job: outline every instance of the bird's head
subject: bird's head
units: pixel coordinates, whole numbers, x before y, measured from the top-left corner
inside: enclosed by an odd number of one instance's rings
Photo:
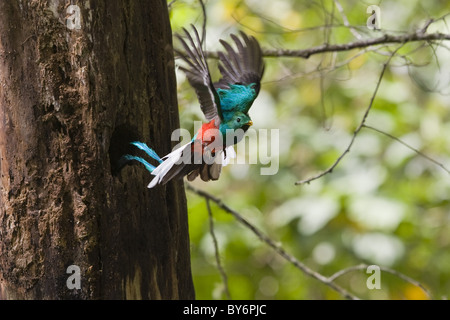
[[[253,123],[249,115],[242,112],[236,112],[230,121],[229,125],[231,129],[242,129],[245,133],[249,128],[249,127],[253,125]]]
[[[244,137],[245,133],[253,123],[250,117],[245,113],[238,111],[233,114],[231,119],[224,123],[220,124],[220,130],[222,134],[225,139],[225,145],[229,146],[229,145],[238,143]]]

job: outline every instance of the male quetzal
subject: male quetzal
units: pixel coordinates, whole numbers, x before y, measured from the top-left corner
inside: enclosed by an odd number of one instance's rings
[[[208,123],[203,124],[192,140],[187,144],[161,158],[143,142],[135,142],[131,143],[160,163],[156,168],[141,157],[126,155],[121,158],[123,164],[134,159],[141,162],[154,177],[148,186],[149,188],[166,183],[174,178],[181,178],[187,175],[190,182],[199,175],[203,181],[215,180],[219,179],[222,163],[218,159],[224,160],[226,165],[227,156],[234,153],[233,145],[241,140],[245,131],[253,124],[249,116],[248,112],[260,89],[260,82],[264,72],[264,65],[261,48],[255,38],[240,32],[241,39],[232,33],[231,37],[236,45],[237,51],[230,46],[226,41],[220,40],[226,52],[219,52],[219,68],[222,78],[216,83],[212,82],[205,54],[202,48],[198,31],[192,26],[195,39],[183,27],[188,43],[180,35],[176,35],[185,50],[185,54],[177,50],[176,52],[186,64],[186,67],[179,67],[186,75],[189,82],[196,92],[202,110]],[[235,133],[241,129],[240,133]]]

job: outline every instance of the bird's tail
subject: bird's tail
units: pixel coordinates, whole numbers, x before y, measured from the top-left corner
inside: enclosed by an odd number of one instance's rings
[[[183,156],[184,151],[187,150],[191,143],[190,143],[173,151],[167,155],[163,157],[162,162],[152,171],[152,175],[154,175],[154,177],[150,183],[149,182],[148,188],[152,188],[158,184],[164,184],[173,179],[180,176],[183,177],[185,173],[185,168],[190,164],[181,160]]]
[[[153,172],[153,171],[156,167],[147,162],[146,160],[141,157],[132,155],[126,154],[119,159],[119,166],[122,167],[124,166],[133,160],[135,160],[143,164],[147,170],[151,173]]]
[[[140,149],[144,151],[152,158],[156,160],[160,163],[164,162],[163,161],[154,150],[150,148],[144,143],[135,141],[136,142],[131,142],[130,144],[134,145]]]
[[[216,180],[220,177],[221,167],[227,165],[229,158],[234,158],[235,154],[232,146],[223,151],[219,151],[221,161],[215,161],[215,157],[210,155],[208,160],[204,153],[198,160],[198,150],[196,150],[195,141],[190,141],[189,143],[173,151],[161,159],[156,152],[144,143],[140,142],[132,142],[131,144],[142,150],[153,159],[159,162],[158,166],[154,166],[141,157],[131,155],[127,154],[121,157],[119,161],[121,167],[134,160],[140,162],[154,177],[147,187],[152,188],[159,184],[165,184],[169,181],[176,178],[181,178],[187,175],[188,180],[192,182],[198,175],[203,181]]]
[[[148,186],[148,188],[152,188],[158,184],[164,184],[173,179],[178,178],[182,178],[187,175],[188,181],[192,181],[199,175],[203,181],[217,180],[220,176],[223,159],[220,157],[223,151],[218,151],[221,153],[213,156],[209,150],[202,149],[202,145],[196,140],[194,140],[179,148],[162,158],[163,162],[151,172],[155,176]]]
[[[192,141],[182,147],[175,150],[162,158],[152,149],[148,147],[145,143],[136,141],[130,143],[146,153],[150,157],[155,160],[158,161],[159,165],[155,166],[149,163],[148,161],[141,157],[128,154],[123,155],[118,162],[119,169],[133,161],[137,161],[144,165],[145,167],[154,177],[147,187],[152,188],[158,184],[164,184],[173,179],[173,178],[182,177],[194,169],[190,160],[191,155],[184,152],[187,151],[191,151],[191,147]]]
[[[126,154],[121,157],[118,162],[118,167],[121,168],[128,164],[133,160],[135,160],[143,164],[147,170],[151,173],[155,170],[156,167],[148,162],[144,159],[142,157]],[[135,141],[130,143],[131,144],[137,147],[142,150],[153,159],[158,161],[160,163],[164,162],[163,161],[154,150],[150,148],[144,143]]]

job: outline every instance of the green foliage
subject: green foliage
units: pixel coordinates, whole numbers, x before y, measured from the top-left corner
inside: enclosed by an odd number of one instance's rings
[[[267,58],[261,93],[250,111],[256,129],[279,129],[279,170],[276,175],[264,176],[259,171],[265,164],[232,164],[224,168],[219,181],[206,183],[197,180],[192,184],[219,198],[276,241],[280,242],[285,250],[314,270],[326,276],[360,263],[373,264],[391,268],[420,282],[439,300],[450,294],[450,175],[440,165],[450,168],[449,56],[447,47],[416,42],[403,45],[388,67],[365,124],[385,133],[362,127],[350,150],[332,172],[308,184],[296,186],[294,182],[311,177],[329,168],[345,150],[370,103],[383,65],[392,51],[401,44],[314,55],[309,58]],[[368,3],[357,1],[337,1],[208,0],[207,4],[207,49],[219,49],[218,38],[229,39],[229,33],[242,30],[258,38],[263,48],[307,49],[327,42],[333,44],[357,41],[335,4],[340,3],[348,21],[363,39],[377,37],[387,33],[397,35],[419,30],[428,19],[441,17],[450,11],[445,1],[380,1],[382,31],[372,31],[366,27]],[[212,204],[214,223],[221,261],[227,275],[230,294],[233,299],[343,299],[341,295],[315,279],[310,278],[282,258],[230,215]],[[192,257],[192,266],[197,299],[225,299],[223,281],[217,267],[205,199],[187,191]],[[427,297],[420,288],[391,274],[381,273],[381,289],[367,289],[367,274],[362,270],[347,273],[335,282],[362,299],[422,299]],[[196,97],[181,72],[177,72],[179,101],[182,127],[193,131],[193,121],[203,119]],[[199,1],[176,0],[170,6],[173,32],[192,23],[201,28],[203,20]],[[444,19],[430,25],[429,32],[450,33]],[[386,135],[390,134],[434,160],[437,164]],[[211,58],[211,70],[215,69],[216,61]],[[258,148],[250,147],[248,152],[258,152]]]

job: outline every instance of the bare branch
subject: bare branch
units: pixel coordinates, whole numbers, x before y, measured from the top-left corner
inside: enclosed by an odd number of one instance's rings
[[[337,292],[347,299],[354,300],[358,300],[360,299],[335,283],[336,279],[351,272],[359,270],[366,270],[370,266],[366,264],[361,264],[343,269],[327,277],[311,269],[297,259],[293,256],[286,252],[282,246],[271,239],[260,230],[249,222],[239,213],[228,206],[220,199],[202,190],[196,188],[189,184],[185,184],[186,188],[196,194],[202,197],[206,200],[208,210],[211,219],[212,217],[209,201],[215,202],[217,206],[226,212],[233,215],[237,220],[250,230],[263,242],[270,246],[278,254],[305,274],[321,282]],[[405,281],[422,289],[429,299],[433,299],[431,293],[418,281],[402,273],[390,268],[382,266],[378,266],[381,271],[389,273]],[[215,247],[217,244],[215,241]]]
[[[386,53],[378,52],[382,46],[377,46],[375,47],[362,49],[350,57],[346,59],[341,61],[335,62],[334,61],[332,65],[320,68],[318,67],[313,69],[309,71],[303,72],[293,73],[286,75],[281,78],[273,80],[264,81],[264,84],[277,83],[284,81],[288,81],[299,78],[308,77],[309,79],[313,79],[322,77],[325,75],[344,67],[347,67],[350,62],[365,54],[369,52],[374,52],[386,56],[390,56],[390,53]]]
[[[391,60],[399,49],[403,46],[403,44],[394,50],[388,59],[384,64],[376,85],[374,92],[371,97],[369,105],[367,108],[359,125],[354,132],[351,140],[349,144],[345,150],[331,166],[326,170],[310,178],[303,180],[297,181],[294,185],[300,185],[304,184],[309,183],[314,180],[318,179],[327,174],[331,173],[334,169],[340,162],[350,150],[357,136],[364,125],[369,113],[371,109],[377,93],[385,72]]]
[[[321,53],[330,52],[346,51],[358,48],[363,48],[381,44],[396,43],[402,43],[422,41],[429,41],[450,40],[450,34],[435,33],[429,34],[419,32],[408,34],[395,36],[386,34],[381,37],[357,41],[344,44],[325,44],[307,49],[301,50],[275,49],[267,49],[263,51],[265,57],[295,57],[308,58],[312,55]]]
[[[354,300],[359,300],[358,297],[350,293],[321,274],[314,271],[285,251],[282,247],[245,219],[241,214],[229,207],[218,198],[202,190],[195,188],[189,184],[185,184],[187,189],[206,199],[210,200],[217,204],[222,210],[233,215],[237,220],[250,230],[262,241],[274,249],[276,253],[307,275],[325,284],[340,294],[347,299]]]
[[[426,41],[427,42],[450,40],[450,34],[436,33],[423,33],[421,29],[417,31],[418,32],[400,35],[394,35],[386,34],[380,37],[361,40],[343,44],[330,44],[326,43],[319,46],[301,50],[279,49],[262,49],[264,57],[297,57],[306,59],[313,55],[329,52],[336,52],[347,51],[360,48],[365,48],[377,45],[382,45],[399,43],[404,44],[410,42]],[[207,51],[207,56],[210,58],[218,58],[218,52]]]

